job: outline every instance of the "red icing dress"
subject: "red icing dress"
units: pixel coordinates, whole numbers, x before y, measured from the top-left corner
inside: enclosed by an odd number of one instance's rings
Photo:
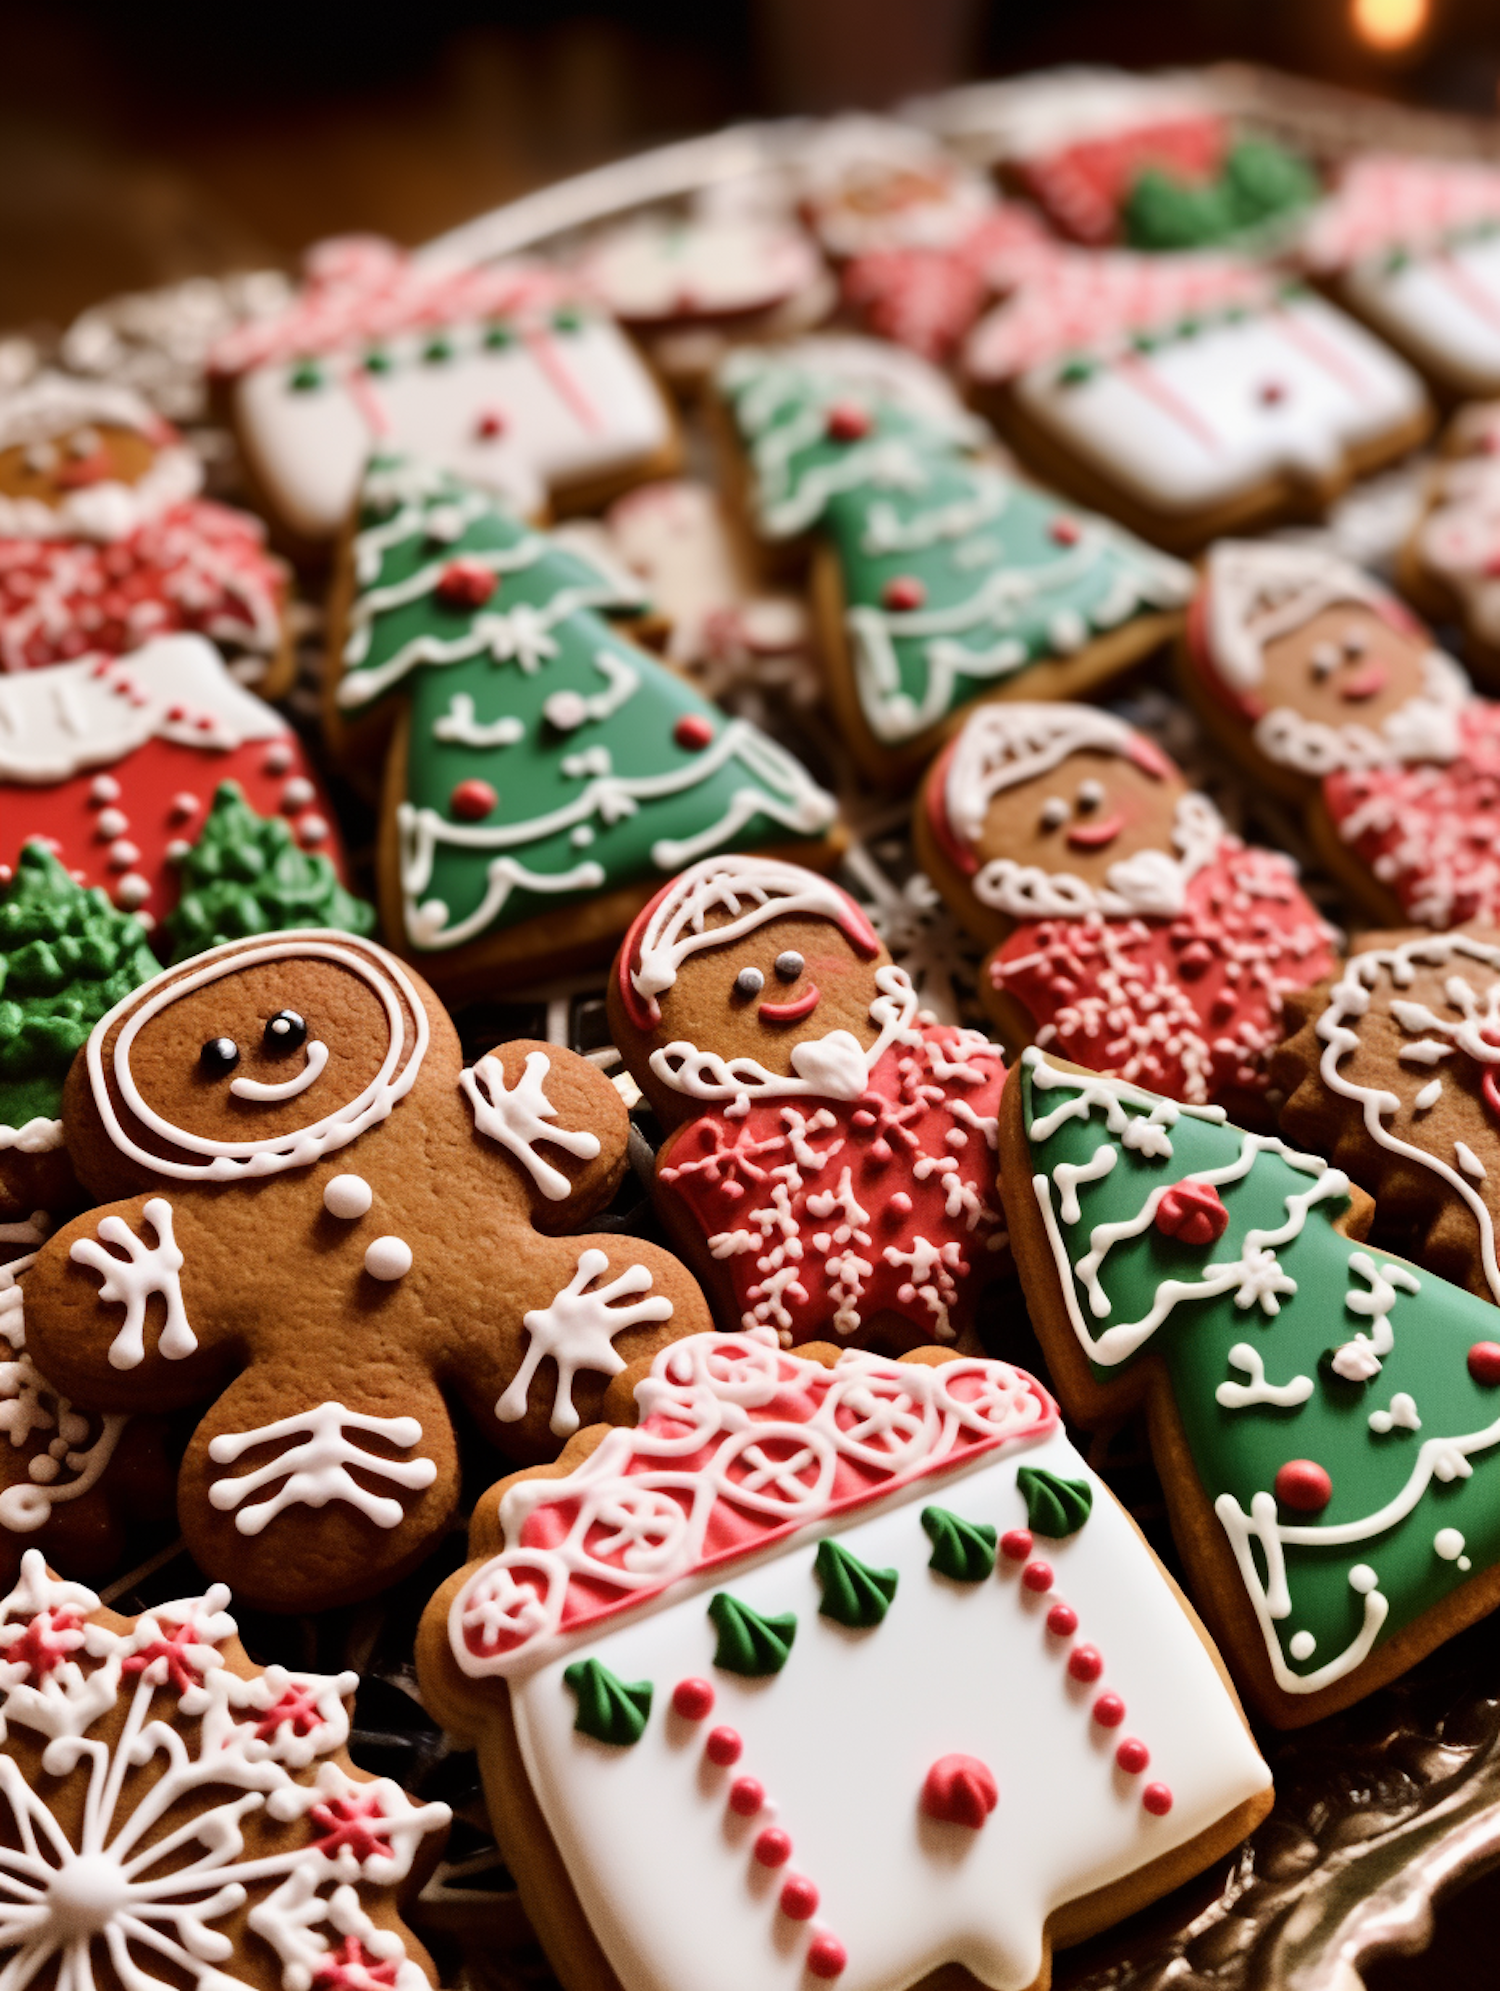
[[[1474,698],[1465,705],[1459,719],[1461,754],[1449,763],[1430,762],[1330,775],[1324,779],[1323,796],[1339,836],[1398,899],[1411,920],[1441,930],[1478,918],[1500,920],[1500,705]]]
[[[1336,963],[1328,929],[1300,889],[1289,859],[1230,839],[1188,880],[1184,912],[1172,919],[1086,917],[1025,923],[1010,935],[988,964],[995,986],[1021,1002],[1033,1019],[1037,1044],[1079,1065],[1115,1075],[1188,1103],[1206,1104],[1224,1090],[1265,1090],[1267,1057],[1283,1035],[1279,1022],[1282,992],[1309,986],[1331,973]]]
[[[928,1341],[951,1341],[970,1316],[977,1293],[998,1268],[1004,1237],[996,1187],[997,1115],[1005,1069],[997,1048],[978,1032],[929,1024],[915,1027],[880,1056],[858,1101],[802,1097],[770,1099],[733,1118],[717,1107],[686,1124],[670,1143],[658,1177],[681,1199],[729,1275],[744,1328],[769,1325],[787,1346],[821,1338],[848,1338],[877,1314],[902,1316]]]

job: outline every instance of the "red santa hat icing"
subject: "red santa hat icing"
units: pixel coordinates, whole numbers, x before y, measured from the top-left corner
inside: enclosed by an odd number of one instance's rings
[[[579,1467],[563,1478],[522,1478],[504,1495],[499,1514],[509,1547],[473,1573],[451,1607],[450,1648],[464,1673],[475,1678],[529,1671],[567,1640],[686,1581],[719,1582],[727,1568],[815,1525],[823,1524],[1013,1440],[1041,1438],[1057,1425],[1057,1406],[1034,1377],[1003,1362],[972,1358],[936,1366],[900,1363],[863,1351],[846,1351],[833,1368],[783,1352],[770,1330],[693,1336],[661,1352],[636,1392],[639,1424],[614,1428]]]
[[[168,508],[195,496],[201,485],[201,467],[177,434],[134,390],[112,383],[45,371],[0,398],[0,451],[16,448],[45,449],[61,438],[97,426],[128,429],[142,435],[158,452],[139,480],[129,485],[104,477],[77,482],[58,506],[30,497],[0,496],[0,538],[83,538],[114,541]]]
[[[832,920],[867,960],[881,952],[881,943],[864,912],[851,897],[825,877],[799,866],[748,853],[707,858],[683,872],[652,899],[630,928],[619,957],[619,989],[630,1021],[645,1035],[661,1022],[656,998],[672,986],[684,961],[696,952],[733,943],[766,923],[785,916],[820,916]],[[707,924],[714,912],[729,915],[722,924]]]

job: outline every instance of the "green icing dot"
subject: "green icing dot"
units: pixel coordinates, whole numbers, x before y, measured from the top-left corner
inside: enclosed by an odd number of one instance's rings
[[[483,336],[483,344],[486,349],[499,351],[508,349],[516,343],[516,335],[511,327],[503,323],[493,323],[486,327]]]
[[[596,1658],[571,1663],[563,1675],[565,1686],[576,1695],[578,1706],[574,1728],[601,1743],[628,1748],[640,1739],[649,1717],[654,1690],[651,1682],[624,1683]]]
[[[17,1128],[36,1118],[56,1119],[60,1113],[63,1083],[74,1056],[99,1018],[159,968],[139,919],[114,907],[102,890],[81,888],[54,855],[40,844],[29,843],[21,850],[12,879],[0,891],[0,1124]]]
[[[423,349],[422,356],[423,360],[429,363],[437,364],[446,362],[453,357],[453,346],[451,341],[443,336],[436,336],[428,341]]]
[[[815,1574],[824,1591],[819,1614],[850,1628],[869,1629],[881,1624],[894,1598],[898,1581],[897,1570],[871,1568],[837,1542],[826,1539],[820,1543],[815,1560]]]
[[[375,908],[343,888],[329,857],[302,849],[290,824],[278,817],[264,818],[249,806],[236,782],[221,783],[197,841],[180,860],[181,898],[163,924],[171,945],[170,963],[179,962],[228,940],[295,928],[333,928],[364,937],[375,929]]]
[[[1052,1538],[1067,1537],[1081,1529],[1090,1516],[1093,1498],[1092,1488],[1087,1481],[1063,1478],[1044,1469],[1025,1466],[1018,1469],[1017,1483],[1027,1507],[1028,1525],[1033,1532]]]
[[[1092,378],[1097,370],[1095,363],[1083,357],[1074,357],[1066,361],[1059,370],[1058,379],[1061,384],[1067,386],[1076,386],[1084,384]]]
[[[929,1506],[921,1511],[921,1523],[934,1545],[929,1567],[937,1573],[957,1582],[975,1583],[985,1580],[995,1568],[998,1536],[996,1527],[971,1522],[941,1507]]]
[[[391,371],[394,363],[389,351],[377,348],[366,353],[362,363],[365,371],[374,374],[382,374]]]
[[[555,310],[550,321],[555,330],[564,333],[570,333],[580,331],[585,323],[583,311],[573,306],[566,306]]]
[[[796,1618],[793,1612],[767,1619],[727,1593],[715,1593],[708,1606],[708,1614],[719,1634],[713,1663],[722,1669],[751,1677],[762,1677],[779,1673],[788,1659],[796,1634]]]
[[[294,391],[305,392],[317,390],[324,385],[325,377],[323,369],[319,364],[313,361],[304,361],[297,364],[290,375],[289,385]]]

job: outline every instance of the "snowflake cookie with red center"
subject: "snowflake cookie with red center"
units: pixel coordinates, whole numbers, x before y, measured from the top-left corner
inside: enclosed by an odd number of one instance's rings
[[[517,1475],[481,1497],[471,1529],[471,1561],[435,1595],[417,1638],[423,1696],[454,1734],[474,1741],[501,1843],[528,1849],[516,1872],[533,1926],[573,1983],[633,1991],[695,1991],[709,1972],[725,1991],[802,1991],[821,1980],[859,1991],[904,1991],[951,1962],[992,1988],[1046,1990],[1049,1950],[1106,1926],[1220,1856],[1270,1808],[1270,1781],[1210,1646],[1128,1517],[1061,1432],[1055,1405],[1036,1379],[1006,1363],[916,1351],[903,1361],[819,1344],[790,1355],[765,1329],[686,1339],[611,1385],[612,1422],[573,1439],[559,1475]]]
[[[1033,1040],[1075,1061],[1198,1103],[1229,1099],[1253,1110],[1267,1087],[1267,1058],[1282,1036],[1282,997],[1324,978],[1334,966],[1330,932],[1301,890],[1290,858],[1245,846],[1156,746],[1121,720],[1092,706],[1007,703],[980,707],[927,775],[913,825],[919,859],[964,925],[994,948],[982,970],[981,994],[1013,1047]]]
[[[635,922],[617,957],[609,988],[610,1018],[622,1056],[669,1131],[655,1163],[658,1207],[728,1325],[773,1328],[785,1345],[825,1338],[900,1348],[927,1341],[953,1341],[971,1324],[979,1295],[1005,1263],[995,1184],[995,1128],[1004,1068],[997,1048],[978,1032],[934,1023],[855,902],[832,882],[794,865],[744,856],[706,859],[666,886]]]
[[[83,1585],[54,1578],[35,1549],[27,1551],[18,1584],[0,1604],[0,1808],[8,1850],[0,1867],[0,1950],[7,1982],[134,1987],[132,1991],[225,1991],[228,1986],[279,1986],[281,1991],[423,1991],[436,1974],[402,1922],[396,1904],[438,1852],[450,1814],[446,1804],[415,1804],[393,1781],[356,1770],[347,1753],[353,1672],[325,1677],[251,1665],[239,1641],[225,1586],[127,1618],[106,1609]]]
[[[1222,540],[1209,553],[1181,655],[1185,685],[1200,715],[1233,757],[1259,781],[1303,805],[1315,845],[1328,868],[1372,917],[1391,927],[1417,922],[1441,930],[1469,921],[1500,918],[1500,706],[1475,696],[1464,674],[1409,611],[1377,583],[1342,560],[1312,547]]]
[[[553,1456],[624,1364],[708,1323],[699,1288],[675,1257],[621,1235],[560,1236],[608,1203],[624,1172],[628,1122],[618,1092],[589,1061],[555,1045],[508,1043],[465,1071],[453,1027],[431,991],[378,946],[329,930],[229,943],[154,978],[101,1019],[73,1066],[63,1104],[64,1131],[78,1176],[104,1205],[73,1221],[42,1248],[26,1282],[28,1347],[55,1386],[100,1411],[208,1407],[189,1445],[178,1480],[178,1517],[198,1565],[269,1609],[307,1609],[374,1594],[421,1560],[446,1528],[458,1495],[458,1457],[446,1393],[518,1464]]]

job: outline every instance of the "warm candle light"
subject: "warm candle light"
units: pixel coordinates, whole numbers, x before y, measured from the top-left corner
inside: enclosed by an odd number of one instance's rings
[[[1397,50],[1410,46],[1423,32],[1428,24],[1430,12],[1429,0],[1351,0],[1351,21],[1356,35],[1371,47],[1382,50]]]

